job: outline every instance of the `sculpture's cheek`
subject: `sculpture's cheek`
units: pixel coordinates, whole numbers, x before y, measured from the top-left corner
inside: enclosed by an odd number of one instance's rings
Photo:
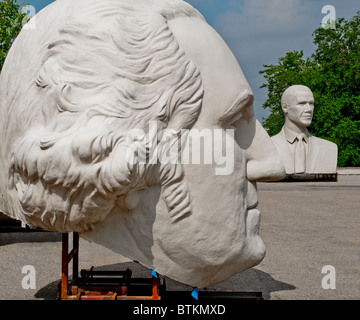
[[[234,163],[234,171],[228,175],[216,175],[216,164],[183,164],[185,179],[188,184],[191,196],[192,214],[182,220],[172,223],[166,211],[166,207],[161,198],[157,205],[157,213],[153,228],[154,240],[152,251],[154,258],[154,266],[162,275],[170,275],[174,279],[194,286],[206,286],[226,279],[239,272],[259,263],[264,256],[265,250],[263,243],[258,234],[260,219],[260,213],[257,209],[247,210],[248,184],[246,177],[245,153],[235,144]],[[257,196],[252,193],[251,197]]]

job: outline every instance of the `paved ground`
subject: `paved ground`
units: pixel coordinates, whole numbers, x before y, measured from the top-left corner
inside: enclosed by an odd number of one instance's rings
[[[339,176],[339,182],[295,183],[262,183],[258,185],[260,208],[262,215],[261,235],[267,247],[267,254],[261,265],[259,265],[207,290],[261,291],[265,299],[299,300],[310,299],[330,300],[335,299],[360,300],[360,174],[352,176]],[[0,233],[0,299],[55,299],[61,270],[61,243],[60,235],[55,233]],[[130,267],[136,277],[151,277],[151,271],[103,247],[80,240],[80,268],[114,269],[121,270]],[[23,275],[22,268],[26,265],[35,266],[36,276],[36,289],[23,290],[22,285]],[[328,274],[322,274],[322,268],[328,264],[335,268],[336,289],[323,289],[322,280]],[[168,279],[167,286],[168,290],[191,289]]]

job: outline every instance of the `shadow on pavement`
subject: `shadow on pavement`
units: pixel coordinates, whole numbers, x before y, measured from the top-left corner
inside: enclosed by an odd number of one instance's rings
[[[250,269],[236,275],[229,279],[217,285],[213,286],[208,289],[212,290],[214,288],[220,291],[225,291],[227,290],[243,292],[261,292],[264,300],[279,300],[279,297],[276,296],[276,292],[279,291],[293,290],[297,288],[294,285],[280,281],[275,279],[268,273],[262,271],[255,268]]]
[[[29,231],[27,230],[20,230],[12,229],[5,232],[0,232],[0,246],[6,245],[14,243],[37,242],[61,242],[61,233],[54,232],[50,232],[34,230]]]
[[[243,272],[221,283],[202,290],[200,291],[215,292],[261,292],[264,300],[279,299],[274,292],[278,291],[291,290],[297,289],[293,285],[276,280],[269,274],[257,269],[253,268]],[[108,271],[112,270],[119,271],[123,271],[129,268],[132,272],[132,278],[151,278],[151,270],[135,262],[126,262],[117,264],[95,267],[94,270],[103,271]],[[55,300],[57,296],[58,286],[60,282],[59,278],[39,290],[35,295],[35,298],[46,300]],[[188,291],[190,296],[193,288],[191,287],[180,283],[168,278],[160,276],[160,278],[166,280],[166,291]],[[90,265],[87,269],[91,267]]]

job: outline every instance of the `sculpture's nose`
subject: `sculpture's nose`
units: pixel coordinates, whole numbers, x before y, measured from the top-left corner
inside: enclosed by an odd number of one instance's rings
[[[246,197],[247,205],[247,210],[256,208],[258,204],[258,200],[257,191],[256,182],[247,181],[247,193]]]
[[[305,111],[303,111],[309,114],[311,114],[313,110],[312,105],[310,103],[306,103],[305,107]]]
[[[257,120],[255,121],[257,122],[255,136],[250,150],[248,150],[247,155],[248,160],[247,165],[247,176],[250,181],[276,181],[285,178],[286,174],[284,166],[281,159],[272,142],[270,138],[266,132]]]
[[[243,118],[237,123],[236,140],[240,147],[242,149],[246,152],[247,166],[247,177],[249,181],[275,181],[280,180],[286,177],[286,173],[281,159],[273,143],[265,130],[254,116],[247,119]],[[252,111],[253,106],[249,106]]]

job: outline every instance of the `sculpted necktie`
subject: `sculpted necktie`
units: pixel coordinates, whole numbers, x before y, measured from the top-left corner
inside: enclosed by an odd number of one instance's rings
[[[295,162],[295,173],[305,173],[306,167],[306,148],[305,143],[306,145],[305,136],[305,135],[306,134],[302,133],[297,136],[296,141],[294,158]]]

